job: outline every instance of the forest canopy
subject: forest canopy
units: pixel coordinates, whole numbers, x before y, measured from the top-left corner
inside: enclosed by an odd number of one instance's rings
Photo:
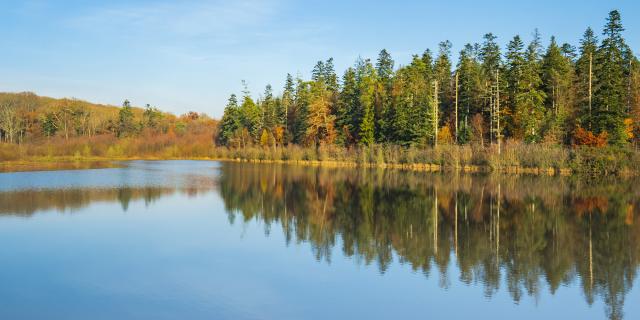
[[[497,143],[506,139],[535,143],[599,146],[612,145],[623,146],[637,141],[640,124],[640,63],[623,37],[624,29],[619,11],[610,11],[599,37],[592,28],[587,28],[577,46],[557,42],[553,36],[546,42],[535,29],[531,42],[525,43],[519,35],[514,36],[505,48],[499,48],[495,34],[484,34],[481,42],[466,44],[459,54],[458,62],[451,59],[452,42],[442,41],[435,53],[428,49],[420,55],[414,55],[409,65],[397,67],[388,50],[381,50],[376,60],[359,59],[339,77],[336,72],[332,58],[315,63],[310,81],[288,75],[281,95],[275,96],[269,84],[259,99],[254,99],[246,89],[241,96],[231,95],[220,123],[217,142],[222,145],[240,147],[255,144],[270,146],[293,144],[305,146],[332,145],[349,146],[368,146],[374,144],[393,144],[407,146],[419,146],[444,144]]]

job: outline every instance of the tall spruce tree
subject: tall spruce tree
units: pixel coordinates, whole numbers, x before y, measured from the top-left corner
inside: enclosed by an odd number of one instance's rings
[[[355,69],[350,67],[345,72],[342,79],[342,88],[337,105],[335,114],[336,118],[337,142],[342,145],[350,145],[355,143],[355,136],[360,120],[356,111],[359,105],[359,92]]]
[[[459,89],[459,126],[460,130],[458,143],[467,143],[471,138],[471,133],[469,125],[469,121],[473,115],[482,112],[480,108],[481,104],[482,85],[481,80],[481,66],[478,60],[476,47],[468,43],[460,53],[456,71],[458,75]]]
[[[229,99],[227,104],[225,108],[223,116],[220,122],[218,135],[217,136],[219,144],[223,145],[240,147],[240,145],[234,144],[234,138],[238,136],[242,127],[242,123],[236,95],[232,94]]]
[[[454,97],[452,76],[451,69],[450,53],[452,45],[450,41],[445,41],[439,43],[439,53],[434,65],[434,70],[439,86],[439,90],[438,95],[439,99],[439,110],[446,116],[444,120],[451,120],[453,117],[453,103]]]
[[[541,140],[541,127],[544,115],[544,103],[546,96],[542,87],[540,54],[541,48],[540,37],[536,29],[532,42],[527,47],[526,57],[516,99],[516,110],[515,121],[516,126],[524,138],[528,142],[536,142]]]
[[[370,60],[361,60],[358,61],[356,68],[356,78],[358,83],[359,99],[359,109],[358,114],[361,115],[357,137],[359,143],[363,145],[372,145],[375,141],[375,92],[377,81],[377,75],[375,69]]]
[[[376,64],[376,70],[378,77],[378,82],[376,87],[375,110],[375,124],[376,140],[379,142],[388,141],[389,130],[387,120],[392,101],[391,96],[393,84],[394,68],[394,62],[390,54],[384,49],[380,51]]]
[[[593,72],[593,66],[595,61],[598,44],[597,38],[591,28],[587,28],[580,42],[580,54],[576,64],[575,70],[576,77],[575,81],[576,93],[577,115],[575,116],[581,126],[590,130],[592,129],[593,119],[593,85],[595,82],[595,75]]]
[[[567,118],[570,106],[573,104],[573,84],[574,70],[573,61],[562,53],[562,49],[556,42],[555,37],[551,37],[550,43],[543,58],[542,65],[542,75],[543,85],[546,96],[547,122],[546,123],[545,134],[549,141],[553,140],[564,139],[568,133],[565,122]]]
[[[619,12],[615,10],[610,12],[603,33],[603,40],[597,51],[594,71],[596,79],[593,100],[595,115],[593,127],[596,132],[607,132],[610,142],[616,144],[622,144],[626,142],[624,120],[627,114],[626,100],[629,69],[629,61],[625,60],[625,52],[628,48],[622,36],[623,29]]]
[[[251,138],[256,142],[259,138],[263,128],[263,112],[259,105],[255,103],[251,97],[246,85],[244,84],[243,96],[241,105],[240,106],[240,116],[243,127],[247,130]]]

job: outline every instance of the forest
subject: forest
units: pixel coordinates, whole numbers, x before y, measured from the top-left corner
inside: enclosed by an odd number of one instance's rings
[[[640,62],[623,37],[624,30],[620,12],[610,11],[600,35],[588,27],[577,46],[557,42],[553,36],[545,43],[536,29],[529,42],[516,34],[503,49],[493,33],[484,34],[481,43],[468,43],[459,53],[457,62],[452,61],[452,42],[443,40],[435,53],[428,49],[420,55],[414,55],[408,65],[397,66],[388,50],[381,50],[376,60],[360,58],[339,77],[336,72],[333,58],[316,62],[309,81],[288,74],[282,92],[277,95],[271,85],[255,99],[246,87],[241,96],[231,94],[220,122],[204,114],[192,112],[179,116],[164,113],[152,106],[138,108],[125,101],[121,107],[97,105],[73,99],[51,99],[28,93],[0,93],[0,160],[17,160],[36,157],[113,158],[204,158],[281,161],[327,161],[380,164],[431,164],[444,167],[476,166],[497,169],[513,167],[548,168],[607,173],[640,172]]]
[[[481,43],[465,44],[456,63],[451,60],[451,41],[442,41],[435,55],[428,49],[421,55],[414,55],[410,64],[397,68],[389,52],[381,50],[376,61],[360,58],[338,78],[332,58],[316,62],[310,82],[287,74],[285,88],[280,96],[274,96],[272,87],[267,85],[264,93],[255,101],[246,89],[240,98],[231,94],[219,127],[218,143],[235,148],[242,148],[253,145],[280,146],[291,144],[306,146],[342,146],[346,148],[379,145],[393,145],[422,148],[444,145],[474,145],[493,148],[499,154],[505,146],[520,144],[601,148],[605,147],[630,148],[637,146],[640,126],[640,64],[623,37],[624,29],[619,11],[611,11],[599,38],[591,28],[586,29],[578,47],[565,43],[558,43],[553,36],[546,45],[537,30],[528,44],[518,34],[510,40],[505,50],[501,50],[493,33],[485,34]]]
[[[132,106],[126,99],[121,107],[94,104],[76,99],[56,99],[38,96],[32,93],[24,93],[0,93],[0,139],[0,160],[23,160],[38,157],[55,160],[66,157],[77,159],[104,158],[140,158],[205,157],[210,155],[212,142],[217,122],[204,114],[192,112],[179,116],[164,112],[155,107],[148,105],[142,108]]]

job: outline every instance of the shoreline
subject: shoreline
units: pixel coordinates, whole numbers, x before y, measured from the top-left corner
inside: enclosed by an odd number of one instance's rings
[[[83,157],[64,156],[60,157],[37,157],[28,159],[3,161],[0,165],[0,172],[48,171],[53,170],[86,169],[93,168],[96,164],[100,167],[117,167],[117,161],[162,161],[181,160],[210,161],[246,163],[292,165],[314,167],[339,168],[361,168],[391,170],[399,170],[421,172],[442,172],[472,174],[477,173],[491,173],[520,175],[569,176],[581,174],[569,168],[545,168],[514,166],[509,166],[502,168],[493,168],[487,165],[471,165],[453,166],[425,163],[398,164],[394,163],[360,163],[353,161],[323,160],[284,160],[202,157],[157,157],[153,156],[143,157]]]

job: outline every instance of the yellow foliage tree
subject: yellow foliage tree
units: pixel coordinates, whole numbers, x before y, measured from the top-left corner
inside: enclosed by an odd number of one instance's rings
[[[260,143],[262,147],[267,147],[271,145],[270,141],[270,139],[271,141],[269,132],[265,129],[263,129],[262,132],[260,139]]]
[[[453,143],[453,137],[451,133],[451,131],[448,125],[445,125],[439,130],[438,135],[438,141],[443,144],[449,144]]]

